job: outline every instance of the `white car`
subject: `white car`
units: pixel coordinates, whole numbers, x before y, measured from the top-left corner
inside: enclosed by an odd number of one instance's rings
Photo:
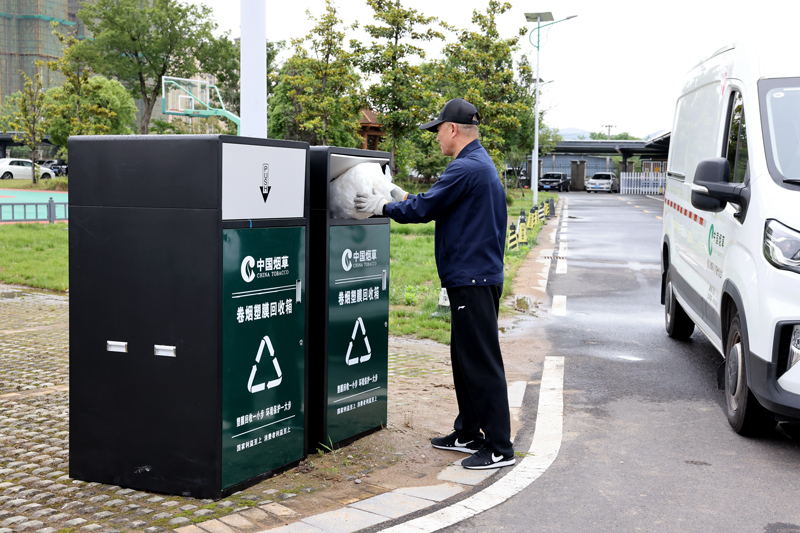
[[[611,193],[615,192],[619,193],[620,189],[619,179],[617,177],[613,172],[598,172],[586,181],[585,186],[587,193],[592,192],[607,192]]]
[[[717,51],[689,72],[676,106],[668,164],[662,231],[662,296],[667,334],[676,339],[688,339],[696,325],[726,359],[718,374],[719,385],[725,389],[727,418],[735,432],[752,435],[775,427],[776,421],[800,419],[800,217],[800,69],[790,52],[797,46],[790,41],[759,46],[731,45]]]
[[[31,174],[32,161],[27,159],[20,159],[6,158],[0,160],[0,179],[31,179]],[[38,165],[39,179],[49,179],[53,177],[53,173],[52,169]]]

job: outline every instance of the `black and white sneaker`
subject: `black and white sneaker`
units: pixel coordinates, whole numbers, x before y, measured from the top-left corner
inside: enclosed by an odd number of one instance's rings
[[[506,456],[494,454],[493,450],[487,446],[483,446],[480,450],[469,457],[462,460],[461,466],[468,469],[491,469],[514,465],[515,463],[515,458],[513,454]]]
[[[478,439],[460,439],[455,432],[445,437],[435,437],[431,439],[431,443],[434,448],[445,450],[456,451],[470,454],[474,454],[484,446],[484,441],[482,438]]]

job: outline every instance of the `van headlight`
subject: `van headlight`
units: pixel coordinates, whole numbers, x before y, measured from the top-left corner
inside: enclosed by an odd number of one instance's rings
[[[768,220],[765,227],[764,242],[764,254],[766,259],[775,267],[800,273],[800,233],[774,220]]]
[[[800,326],[794,325],[789,345],[789,349],[788,360],[789,363],[788,368],[792,368],[800,359]]]

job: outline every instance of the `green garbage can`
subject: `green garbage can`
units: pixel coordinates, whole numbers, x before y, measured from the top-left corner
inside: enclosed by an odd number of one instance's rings
[[[215,499],[230,494],[304,458],[306,450],[305,413],[307,339],[308,145],[304,143],[212,135],[72,137],[69,142],[73,182],[70,197],[70,474],[72,478],[159,492]]]
[[[383,167],[390,162],[390,153],[332,147],[311,147],[311,186],[310,243],[312,254],[309,276],[310,346],[309,398],[308,411],[309,450],[339,447],[386,425],[387,417],[390,232],[389,218],[373,217],[362,220],[332,220],[329,198],[331,182],[353,166],[363,163],[380,163]]]

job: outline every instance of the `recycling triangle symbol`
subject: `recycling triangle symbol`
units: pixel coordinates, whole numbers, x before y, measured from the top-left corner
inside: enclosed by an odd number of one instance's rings
[[[256,358],[256,364],[253,365],[249,379],[247,388],[251,393],[255,393],[278,386],[282,381],[282,372],[278,360],[275,356],[275,352],[271,343],[269,336],[264,336],[261,341]],[[277,378],[267,382],[266,387],[264,382],[254,385],[253,382],[257,372],[258,365],[260,362],[265,346],[267,347],[271,357],[273,365],[277,374]]]
[[[371,348],[366,333],[364,324],[362,319],[360,316],[356,321],[346,355],[346,362],[349,367],[360,362],[362,363],[368,361],[371,357]],[[367,351],[366,355],[360,357],[350,357],[359,327],[360,325],[361,333],[363,336]]]

